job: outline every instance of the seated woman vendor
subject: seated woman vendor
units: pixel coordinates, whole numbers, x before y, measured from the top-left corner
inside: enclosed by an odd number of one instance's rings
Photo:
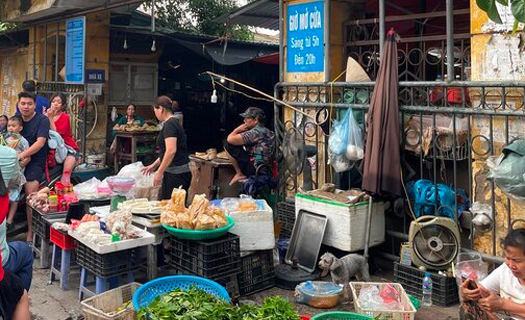
[[[136,124],[140,126],[144,126],[144,121],[142,117],[140,115],[136,115],[136,109],[135,105],[131,104],[130,103],[127,107],[126,111],[126,115],[123,115],[118,121],[113,128],[111,135],[112,143],[110,150],[111,152],[115,152],[116,145],[115,136],[117,132],[116,132],[121,126],[125,125]]]
[[[460,289],[461,295],[464,301],[477,301],[478,305],[484,310],[490,313],[504,313],[510,316],[514,319],[525,319],[525,229],[514,229],[505,238],[503,243],[505,258],[504,263],[496,269],[487,277],[479,283],[478,288],[473,290],[468,288],[469,282],[465,280]]]

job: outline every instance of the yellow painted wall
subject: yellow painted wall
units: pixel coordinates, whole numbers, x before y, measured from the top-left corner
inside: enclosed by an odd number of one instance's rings
[[[97,124],[93,132],[87,139],[87,147],[88,153],[106,153],[106,143],[107,111],[108,109],[107,100],[109,84],[108,80],[110,55],[110,20],[108,14],[104,12],[99,12],[86,16],[86,69],[101,69],[105,70],[106,77],[106,81],[103,87],[103,96],[97,99],[97,103],[98,117]],[[94,108],[91,104],[89,107]],[[92,127],[90,124],[88,128]]]
[[[22,90],[22,83],[25,79],[25,75],[28,70],[28,52],[27,48],[20,48],[7,52],[2,52],[0,55],[0,114],[4,114],[9,116],[13,115],[16,111],[17,94]]]
[[[29,8],[26,12],[21,12],[21,0],[0,0],[0,21],[6,21],[18,18],[19,17],[24,14],[30,14],[38,12],[43,10],[48,9],[53,5],[56,0],[31,0],[31,4]]]
[[[490,21],[485,13],[477,7],[475,0],[471,0],[471,80],[476,81],[499,81],[504,80],[525,81],[525,75],[523,70],[512,71],[512,63],[523,63],[522,57],[517,46],[519,39],[507,33],[489,31]],[[509,199],[500,189],[496,187],[494,197],[496,217],[496,252],[493,251],[492,242],[493,236],[492,231],[474,238],[475,249],[481,252],[489,254],[502,255],[501,240],[506,234],[508,229],[507,220]],[[475,138],[471,147],[478,153],[473,153],[473,178],[474,198],[472,202],[492,203],[492,184],[487,178],[489,171],[487,164],[488,155],[478,155],[488,150],[487,141],[481,138]],[[523,118],[509,118],[508,126],[505,117],[492,117],[492,123],[494,142],[494,155],[499,155],[506,142],[505,133],[508,129],[510,136],[523,136],[522,132],[525,125]],[[491,117],[474,116],[471,123],[471,135],[475,137],[481,135],[490,137]],[[525,219],[525,205],[510,200],[510,211],[512,219]],[[520,107],[523,101],[522,93],[507,91],[507,102],[509,107]],[[496,107],[501,104],[501,92],[492,91],[487,93],[486,102]],[[470,94],[473,107],[479,106],[481,99],[479,91],[471,90]],[[511,57],[512,62],[506,61],[507,57]]]

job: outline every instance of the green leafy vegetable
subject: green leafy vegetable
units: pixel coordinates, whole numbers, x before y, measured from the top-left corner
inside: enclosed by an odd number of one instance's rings
[[[266,298],[261,307],[244,305],[239,307],[231,305],[225,301],[220,299],[192,286],[188,291],[177,289],[159,296],[148,306],[139,310],[138,315],[139,319],[160,320],[298,320],[300,319],[293,307],[288,301],[279,296]]]

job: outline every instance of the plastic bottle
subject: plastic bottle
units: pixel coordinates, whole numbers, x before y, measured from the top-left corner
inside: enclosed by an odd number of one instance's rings
[[[58,197],[56,194],[52,193],[49,197],[49,212],[51,212],[53,213],[58,211]]]
[[[423,297],[422,302],[423,306],[431,306],[432,304],[432,288],[433,284],[430,273],[425,273],[425,277],[424,277],[422,289],[423,289]]]

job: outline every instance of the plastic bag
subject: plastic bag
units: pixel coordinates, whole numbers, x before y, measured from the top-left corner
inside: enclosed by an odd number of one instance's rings
[[[488,269],[487,265],[482,260],[481,256],[477,253],[460,253],[457,258],[455,268],[455,273],[456,279],[458,286],[462,286],[461,285],[464,279],[470,279],[478,282],[484,279],[488,274]]]
[[[351,109],[349,109],[349,120],[348,118],[349,125],[349,129],[347,145],[345,155],[347,159],[353,161],[357,161],[363,159],[364,155],[363,134],[361,128],[355,119],[353,113]]]
[[[98,187],[102,182],[96,178],[92,178],[92,179],[86,181],[82,183],[78,184],[73,187],[74,192],[77,198],[81,200],[91,199],[95,199],[98,198]]]
[[[471,223],[475,226],[475,231],[480,233],[484,233],[492,229],[493,217],[493,213],[491,205],[474,202],[470,209],[470,211],[474,216]]]
[[[521,201],[525,201],[525,166],[522,165],[525,158],[523,155],[525,151],[525,140],[517,139],[503,149],[503,153],[497,157],[491,157],[487,162],[490,172],[488,177],[494,179],[495,184],[505,193],[516,200]]]
[[[332,131],[329,138],[329,148],[331,152],[336,155],[344,155],[346,151],[349,134],[349,118],[351,113],[351,109],[348,109],[345,115],[341,121],[335,120],[334,119],[332,127]]]
[[[364,155],[363,136],[361,128],[355,118],[352,109],[349,108],[341,121],[334,120],[332,132],[329,139],[329,144],[330,152],[339,156],[344,156],[351,161],[357,161],[363,159]]]
[[[351,169],[352,167],[352,163],[343,155],[337,155],[331,152],[329,154],[329,164],[331,164],[335,171],[339,173],[347,171]]]
[[[242,212],[257,211],[259,208],[255,200],[251,196],[245,195],[240,195],[240,198],[224,198],[220,203],[220,208],[224,210],[225,212],[229,214],[233,212]]]
[[[149,175],[137,181],[137,182],[133,188],[134,196],[136,198],[146,198],[151,201],[159,200],[160,195],[161,185],[155,187],[153,181],[154,175]]]
[[[121,169],[117,175],[117,176],[128,177],[134,178],[136,183],[140,180],[146,177],[142,172],[142,170],[144,167],[143,163],[139,161],[125,166]]]

